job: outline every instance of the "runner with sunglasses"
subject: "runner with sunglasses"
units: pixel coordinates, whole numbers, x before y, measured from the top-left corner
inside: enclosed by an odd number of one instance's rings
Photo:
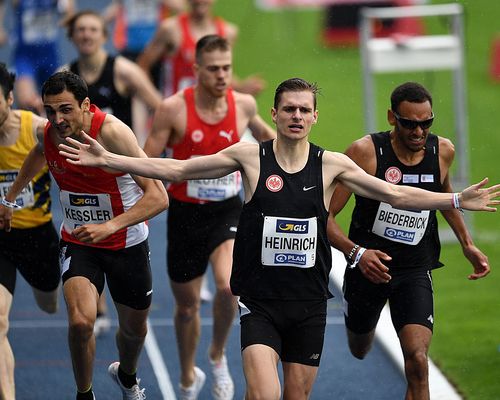
[[[344,303],[345,321],[350,351],[356,358],[363,359],[372,346],[376,326],[385,303],[389,301],[392,320],[400,341],[405,360],[405,372],[408,384],[406,399],[429,400],[428,369],[427,356],[434,324],[432,270],[444,265],[439,261],[440,245],[436,215],[436,211],[418,211],[395,209],[388,204],[357,195],[348,237],[341,231],[334,218],[344,207],[351,194],[343,185],[336,189],[330,205],[330,216],[328,227],[328,236],[332,244],[346,255],[347,266],[344,278]],[[431,94],[418,83],[408,82],[396,87],[391,96],[391,107],[387,114],[388,122],[393,128],[389,131],[368,135],[356,141],[347,149],[346,154],[368,173],[396,185],[407,185],[438,192],[453,192],[448,173],[454,157],[454,146],[449,140],[429,133],[434,119]],[[463,252],[473,267],[473,273],[467,278],[474,280],[486,276],[490,270],[488,258],[474,245],[459,209],[441,211],[463,248]]]

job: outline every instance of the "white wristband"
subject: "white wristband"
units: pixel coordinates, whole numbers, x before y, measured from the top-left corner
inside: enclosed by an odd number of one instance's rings
[[[461,212],[463,213],[463,210],[460,203],[459,193],[453,193],[452,200],[452,204],[453,208],[457,209]]]
[[[1,203],[4,206],[8,208],[15,209],[19,209],[22,207],[15,203],[7,201],[5,198],[2,198]]]
[[[354,261],[349,267],[354,269],[360,260],[362,256],[366,250],[366,248],[362,247],[360,247],[357,253]]]

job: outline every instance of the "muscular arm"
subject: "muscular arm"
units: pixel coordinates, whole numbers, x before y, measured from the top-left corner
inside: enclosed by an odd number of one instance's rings
[[[145,178],[141,176],[132,175],[132,177],[144,193],[141,199],[132,207],[124,213],[112,219],[114,227],[118,230],[151,218],[167,208],[168,204],[168,200],[164,186],[160,181]],[[139,146],[133,133],[125,124],[117,120],[111,124],[110,129],[102,132],[100,136],[102,140],[103,145],[111,151],[125,156],[132,157],[146,158],[145,154]]]
[[[352,193],[343,185],[339,183],[335,189],[330,203],[329,212],[330,212],[327,225],[327,232],[331,245],[348,256],[356,244],[346,235],[338,224],[335,218],[342,210],[347,203]],[[376,249],[367,249],[363,254],[358,262],[358,266],[365,277],[375,283],[386,282],[392,278],[388,273],[388,268],[382,263],[391,259],[387,254]],[[371,138],[369,136],[365,136],[352,144],[347,150],[345,154],[354,161],[366,172],[374,175],[376,166],[374,148]],[[352,254],[351,262],[355,259],[358,250]]]
[[[121,81],[131,95],[136,96],[151,110],[155,110],[159,105],[162,99],[160,94],[156,89],[147,75],[137,64],[123,57],[120,56],[116,58],[115,69],[115,78]]]
[[[81,143],[71,138],[67,139],[71,146],[60,144],[61,154],[68,158],[68,162],[78,165],[89,166],[106,167],[137,175],[158,179],[163,179],[171,181],[179,181],[192,179],[219,178],[242,168],[239,160],[249,153],[248,146],[256,146],[250,143],[237,143],[215,154],[186,160],[182,160],[159,158],[141,158],[113,153],[108,151],[95,140],[84,134],[87,144]]]
[[[151,218],[167,208],[168,204],[168,198],[163,184],[159,181],[149,179],[137,176],[131,176],[144,193],[141,199],[125,212],[102,224],[89,224],[81,226],[73,230],[72,234],[79,240],[86,243],[96,243],[114,234],[119,230],[146,220]],[[146,158],[145,154],[140,148],[132,131],[123,123],[112,116],[107,116],[112,121],[106,121],[99,136],[99,139],[104,147],[112,151],[131,157]]]
[[[151,69],[156,62],[161,59],[161,57],[167,54],[170,54],[176,50],[178,43],[177,35],[175,33],[177,25],[174,19],[177,17],[172,17],[162,22],[156,31],[153,37],[142,52],[137,59],[137,64],[150,76]]]
[[[250,95],[234,92],[237,99],[237,103],[242,111],[245,113],[248,119],[248,127],[252,133],[252,135],[256,140],[260,142],[276,138],[276,134],[275,130],[262,119],[258,113],[255,98]]]
[[[174,126],[177,119],[185,120],[186,109],[184,100],[181,94],[177,94],[162,101],[156,110],[154,116],[151,130],[144,146],[144,151],[148,157],[160,157],[164,150],[173,138],[172,136],[175,134]]]
[[[487,256],[476,247],[465,223],[462,213],[455,209],[443,210],[441,212],[444,218],[452,229],[460,244],[464,255],[473,266],[474,272],[468,276],[468,279],[475,280],[484,277],[490,272],[490,268]],[[446,172],[442,184],[443,188],[443,192],[452,193],[453,191],[449,175],[449,169],[453,161],[455,152],[452,143],[446,139],[440,138],[439,147],[441,173]]]
[[[325,182],[329,182],[328,190],[332,190],[335,179],[342,183],[348,190],[362,196],[391,204],[394,208],[421,210],[430,210],[434,209],[447,210],[452,209],[454,196],[448,193],[439,193],[431,192],[409,186],[393,185],[368,174],[346,155],[326,151],[323,157]],[[488,181],[487,177],[480,182],[469,187],[460,192],[457,197],[462,208],[477,211],[497,211],[494,207],[500,203],[500,184],[485,188]]]

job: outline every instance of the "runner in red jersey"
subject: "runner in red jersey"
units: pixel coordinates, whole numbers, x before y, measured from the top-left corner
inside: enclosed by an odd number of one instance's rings
[[[161,182],[121,173],[108,169],[74,167],[58,154],[57,146],[69,136],[81,140],[83,130],[108,148],[127,155],[145,156],[129,127],[112,115],[102,113],[96,106],[90,104],[87,86],[80,76],[67,71],[54,74],[45,83],[41,91],[48,120],[43,141],[30,152],[5,198],[11,202],[46,162],[59,187],[63,218],[61,229],[60,258],[69,325],[69,344],[77,390],[77,400],[93,399],[92,378],[95,344],[93,333],[98,299],[106,282],[117,309],[119,324],[117,335],[119,361],[110,365],[108,371],[123,393],[124,398],[144,399],[144,389],[140,389],[136,377],[137,363],[147,331],[147,317],[151,301],[152,285],[147,238],[148,230],[144,221],[164,210],[169,202]],[[9,215],[4,215],[4,225],[8,228],[10,221]]]
[[[200,286],[209,261],[212,265],[216,287],[216,292],[213,305],[214,324],[212,340],[209,350],[213,379],[212,393],[215,399],[231,399],[235,393],[224,354],[225,343],[232,324],[236,307],[236,300],[229,288],[233,244],[241,206],[239,194],[241,187],[241,178],[239,171],[217,179],[197,180],[169,185],[170,203],[168,219],[168,251],[167,258],[169,277],[176,302],[175,321],[181,368],[180,398],[185,399],[195,399],[204,383],[205,375],[195,364],[196,349],[200,330]],[[156,112],[151,133],[145,144],[145,152],[150,156],[159,156],[167,146],[172,158],[187,159],[215,153],[238,142],[248,126],[257,140],[273,139],[276,133],[258,116],[255,99],[250,95],[240,93],[229,88],[232,75],[232,53],[228,40],[216,35],[204,36],[197,44],[194,69],[198,83],[164,100]]]
[[[163,79],[164,88],[163,93],[166,97],[195,84],[195,77],[193,67],[195,56],[196,39],[190,29],[190,16],[186,12],[177,17],[179,26],[181,31],[180,45],[178,51],[170,57],[168,56],[164,57],[164,65],[163,70],[164,74]],[[213,22],[215,29],[215,34],[225,37],[226,23],[222,18],[214,17]]]
[[[168,18],[160,24],[153,37],[137,60],[138,64],[149,74],[153,66],[158,61],[163,59],[163,67],[161,83],[161,89],[165,97],[172,95],[178,91],[194,84],[194,77],[193,67],[196,42],[202,37],[211,34],[215,34],[225,37],[232,45],[236,40],[239,31],[235,25],[220,18],[212,16],[212,8],[215,0],[188,0],[189,12]],[[255,95],[261,92],[265,85],[264,81],[256,76],[251,76],[241,80],[233,78],[232,85],[236,90]]]

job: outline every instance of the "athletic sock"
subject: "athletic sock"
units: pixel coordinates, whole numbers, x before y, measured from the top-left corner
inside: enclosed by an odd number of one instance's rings
[[[118,375],[119,379],[123,386],[127,388],[131,388],[135,385],[137,384],[136,373],[135,373],[131,375],[127,374],[119,367],[118,370]]]
[[[92,386],[85,392],[81,392],[77,391],[77,393],[76,400],[94,400],[93,389],[92,391]]]

